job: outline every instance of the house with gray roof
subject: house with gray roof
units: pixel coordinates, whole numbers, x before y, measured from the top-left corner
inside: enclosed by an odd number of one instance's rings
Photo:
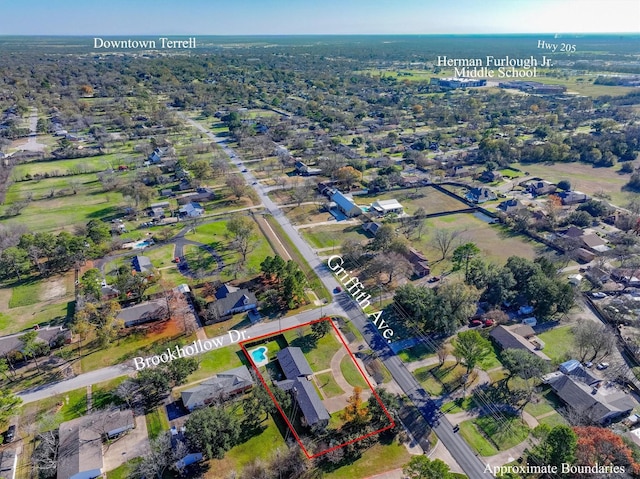
[[[622,391],[616,387],[607,385],[588,374],[583,378],[573,373],[582,367],[572,370],[571,376],[559,371],[545,376],[544,380],[564,403],[575,412],[587,419],[601,425],[605,425],[629,415],[637,404],[628,393]]]
[[[470,189],[466,196],[466,199],[474,203],[478,204],[497,199],[497,195],[493,191],[488,188],[484,187],[476,187]]]
[[[145,323],[163,320],[169,318],[167,304],[165,299],[158,299],[144,302],[139,304],[122,309],[118,312],[117,319],[123,321],[125,327],[130,327]]]
[[[0,477],[7,479],[15,479],[16,475],[17,461],[17,455],[15,450],[10,449],[6,449],[0,452]]]
[[[310,379],[313,374],[312,370],[301,349],[297,347],[287,347],[278,352],[277,356],[278,362],[287,380],[275,382],[277,386],[285,391],[289,391],[298,405],[302,414],[302,423],[310,427],[316,426],[323,427],[327,426],[330,418],[329,414],[318,394]]]
[[[229,285],[225,285],[216,291],[216,301],[213,303],[220,317],[227,316],[246,311],[252,310],[257,308],[257,299],[255,294],[246,289],[239,289]]]
[[[490,339],[502,350],[511,349],[519,349],[526,350],[539,357],[545,361],[550,362],[550,358],[540,350],[544,347],[544,343],[538,339],[535,335],[531,334],[533,330],[525,325],[517,325],[510,327],[499,325],[493,329],[489,335]]]
[[[61,326],[50,327],[46,327],[37,329],[36,341],[47,345],[52,348],[58,346],[58,347],[71,342],[72,335],[71,331]],[[23,344],[19,338],[25,334],[24,332],[1,337],[0,338],[0,357],[6,356],[15,351],[21,351]]]
[[[138,255],[133,257],[132,262],[132,266],[135,271],[147,275],[152,275],[153,273],[154,267],[151,261],[147,256]]]
[[[85,416],[61,423],[59,427],[59,435],[57,479],[88,479],[101,477],[104,472],[102,440],[111,439],[135,427],[134,417],[131,410],[117,411],[110,410]]]
[[[248,390],[254,385],[254,381],[247,367],[245,365],[220,373],[204,381],[195,387],[182,391],[181,395],[184,406],[190,411],[220,401],[224,401],[234,396],[242,393]]]

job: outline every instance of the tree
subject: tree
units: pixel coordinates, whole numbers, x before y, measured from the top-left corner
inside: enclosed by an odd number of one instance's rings
[[[246,190],[246,184],[243,178],[239,174],[235,174],[227,177],[225,183],[228,188],[230,188],[231,192],[238,200],[245,194]]]
[[[6,389],[2,389],[0,392],[0,427],[5,426],[7,422],[12,416],[18,412],[19,407],[22,403],[22,399],[15,395],[10,391]]]
[[[491,350],[491,344],[486,338],[482,337],[478,331],[472,330],[461,332],[457,336],[453,343],[453,352],[454,356],[461,358],[467,369],[468,374],[475,368],[476,364],[486,358],[489,354]]]
[[[345,166],[338,169],[335,173],[335,179],[345,186],[347,190],[360,178],[360,173],[356,169],[351,166]]]
[[[573,327],[574,339],[574,344],[581,362],[589,361],[593,362],[602,359],[616,350],[616,336],[613,330],[605,325],[591,321],[580,321]]]
[[[452,255],[454,267],[455,270],[464,269],[465,275],[465,281],[468,277],[469,273],[469,266],[471,261],[474,257],[480,253],[480,249],[473,243],[469,242],[462,245],[458,247],[454,250]]]
[[[568,180],[562,180],[557,183],[557,188],[563,190],[563,191],[567,191],[571,190],[571,182]]]
[[[101,287],[102,275],[99,269],[95,268],[91,268],[86,271],[82,276],[80,280],[80,286],[82,291],[85,296],[88,296],[92,299],[98,301],[101,299],[102,295]]]
[[[540,377],[548,371],[549,367],[547,363],[541,358],[527,350],[508,348],[502,352],[501,360],[504,367],[509,371],[509,375],[507,381],[512,377],[517,376],[525,380]]]
[[[13,246],[4,250],[0,256],[0,269],[5,271],[7,273],[11,272],[15,275],[19,282],[22,278],[29,270],[29,265],[26,252],[19,247]],[[5,276],[4,272],[1,276]]]
[[[209,459],[221,459],[227,451],[237,444],[241,433],[240,421],[237,416],[228,412],[223,407],[212,407],[199,409],[191,413],[185,424],[185,435],[189,444],[193,450],[203,451]]]
[[[19,339],[22,343],[22,350],[25,356],[30,356],[33,358],[37,368],[39,372],[40,370],[39,365],[37,361],[37,355],[40,350],[38,340],[38,334],[36,330],[31,330],[24,334],[19,337]]]
[[[569,426],[563,425],[557,425],[552,428],[540,442],[540,443],[532,448],[529,459],[535,464],[542,465],[554,465],[560,470],[563,463],[570,464],[574,464],[576,457],[576,449],[578,437],[574,431]],[[580,464],[586,464],[581,461]]]
[[[573,431],[576,437],[574,444],[576,463],[583,465],[595,465],[596,463],[601,466],[615,465],[625,467],[625,471],[634,475],[640,473],[640,464],[636,463],[628,446],[622,441],[621,437],[609,429],[589,426],[590,427],[575,427]]]
[[[395,252],[389,252],[385,254],[379,253],[367,266],[367,272],[371,275],[386,275],[386,281],[382,284],[391,284],[396,275],[405,276],[410,276],[412,269],[411,265],[403,255]],[[379,281],[383,281],[381,277]]]
[[[441,260],[446,259],[450,250],[462,232],[451,230],[438,229],[440,230],[436,230],[433,240],[434,247],[438,249],[441,253]]]
[[[385,252],[389,251],[393,242],[396,238],[396,233],[393,226],[390,224],[383,224],[378,230],[374,239],[370,244],[370,248],[375,251],[380,251]]]
[[[300,206],[302,202],[306,201],[310,197],[312,190],[306,185],[302,185],[293,189],[290,193],[291,199],[295,202],[297,206]]]
[[[169,432],[164,432],[150,442],[150,452],[143,456],[142,461],[137,464],[135,471],[135,477],[141,477],[162,479],[166,470],[171,467],[177,461],[186,455],[188,451],[183,443],[180,442],[173,448],[171,436]]]
[[[170,379],[167,375],[165,370],[161,368],[145,368],[139,372],[136,381],[138,385],[140,394],[148,410],[150,409],[166,396],[170,390]]]
[[[449,467],[446,463],[439,459],[430,460],[427,456],[422,455],[420,456],[414,456],[410,461],[403,469],[403,474],[410,479],[449,479],[453,477],[450,473]]]
[[[266,257],[260,265],[262,271],[270,280],[274,277],[280,277],[285,267],[286,263],[282,257],[278,255],[272,257],[270,256]]]
[[[0,373],[4,375],[7,380],[11,380],[11,378],[7,372],[11,371],[11,375],[14,379],[16,377],[16,373],[11,364],[6,358],[0,358]]]
[[[229,233],[233,236],[232,247],[242,255],[242,263],[245,264],[247,254],[254,249],[256,245],[255,240],[255,222],[247,216],[236,215],[228,221],[226,227]]]
[[[103,242],[107,241],[111,239],[111,231],[109,225],[101,221],[95,220],[91,220],[87,225],[86,236],[93,241],[94,244],[99,244]]]
[[[329,320],[324,320],[313,323],[311,326],[311,329],[314,335],[320,338],[324,336],[331,331],[331,325],[329,324]]]
[[[170,362],[166,366],[166,373],[174,387],[184,384],[187,377],[199,368],[199,361],[195,358],[179,358]]]
[[[358,427],[363,425],[367,421],[369,414],[368,408],[364,405],[361,397],[362,389],[359,387],[354,387],[352,395],[347,400],[347,405],[343,410],[341,414],[341,419],[351,425]]]

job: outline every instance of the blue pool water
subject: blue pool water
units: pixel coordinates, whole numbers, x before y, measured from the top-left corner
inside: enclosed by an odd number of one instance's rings
[[[266,357],[267,348],[263,346],[253,350],[250,354],[255,362],[255,363],[259,365],[267,361],[267,355]]]
[[[134,248],[137,249],[141,249],[154,244],[152,241],[150,241],[144,240],[146,241],[141,241],[135,244]]]

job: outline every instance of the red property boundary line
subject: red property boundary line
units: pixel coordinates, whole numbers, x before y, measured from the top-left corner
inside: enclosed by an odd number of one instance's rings
[[[395,422],[374,389],[350,350],[347,346],[342,336],[328,316],[322,318],[281,330],[274,333],[270,333],[246,340],[242,341],[238,343],[252,366],[255,372],[288,426],[293,435],[305,454],[307,458],[312,459],[382,432],[395,427]],[[288,331],[317,323],[322,321],[328,321],[337,335],[340,341],[359,371],[390,422],[388,426],[382,428],[328,449],[312,455],[306,449],[293,426],[273,394],[245,346],[248,343],[253,343],[262,339],[278,335]]]

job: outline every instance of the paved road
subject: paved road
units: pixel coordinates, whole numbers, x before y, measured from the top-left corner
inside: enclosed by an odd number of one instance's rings
[[[439,408],[408,370],[404,364],[392,351],[373,325],[353,300],[345,292],[337,296],[337,304],[332,305],[342,315],[347,316],[363,335],[366,341],[378,355],[402,389],[429,422],[434,425],[433,430],[470,479],[493,477],[490,473],[485,473],[485,464],[475,456],[474,452],[460,436],[453,432],[452,426],[445,417],[439,418]],[[339,284],[324,263],[299,234],[283,213],[258,184],[253,186],[266,208],[280,224],[286,233],[317,274],[327,289],[332,292]],[[186,119],[193,125],[221,146],[238,168],[242,168],[242,161],[228,144],[226,139],[218,137],[193,120]],[[256,181],[251,172],[242,173],[251,185]],[[412,425],[406,425],[411,429]]]

